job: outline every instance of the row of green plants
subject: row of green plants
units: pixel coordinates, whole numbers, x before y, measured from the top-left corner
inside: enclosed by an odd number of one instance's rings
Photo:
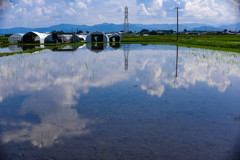
[[[0,37],[0,44],[4,44],[9,43],[8,38],[9,37]]]
[[[191,45],[197,47],[203,48],[207,48],[211,47],[211,49],[214,48],[218,50],[231,51],[240,53],[240,36],[238,35],[192,35],[179,35],[178,41],[176,35],[165,35],[159,36],[151,35],[149,36],[123,36],[123,43],[149,43],[147,44],[162,43],[177,44],[189,46]]]
[[[163,43],[172,44],[176,44],[189,47],[193,46],[194,47],[205,48],[236,52],[240,53],[240,36],[236,35],[183,35],[179,35],[179,40],[176,39],[176,35],[160,35],[140,36],[128,35],[124,35],[122,38],[122,43],[133,43],[154,44]],[[2,53],[1,52],[0,57],[4,56],[15,55],[13,54],[31,53],[45,49],[52,49],[58,47],[62,47],[68,45],[72,45],[79,44],[83,45],[85,43],[71,43],[69,44],[44,44],[46,48],[38,48],[30,49],[23,51],[16,52]],[[8,47],[9,44],[5,43],[1,43],[0,48],[3,47]],[[0,42],[2,41],[6,41],[8,37],[0,37]],[[20,44],[23,45],[37,45],[35,44]]]
[[[123,36],[123,42],[172,42],[177,40],[177,36],[175,35],[158,35],[140,36],[130,35],[127,35]],[[179,40],[184,39],[196,39],[200,40],[217,41],[227,41],[236,42],[240,42],[240,35],[179,35]]]
[[[79,45],[83,45],[85,43],[71,43],[69,44],[45,44],[45,47],[43,48],[37,48],[29,49],[22,51],[14,52],[10,52],[0,53],[0,57],[13,55],[16,54],[31,53],[38,51],[44,50],[47,49],[51,49],[63,47],[69,45],[77,45],[75,44]],[[35,45],[33,46],[41,46],[39,45],[33,44]],[[34,45],[32,44],[24,44],[27,45]]]

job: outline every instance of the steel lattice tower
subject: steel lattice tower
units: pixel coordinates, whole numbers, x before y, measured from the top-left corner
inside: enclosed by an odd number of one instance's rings
[[[125,9],[125,13],[124,24],[124,33],[127,34],[129,33],[129,29],[128,16],[128,8],[126,5]]]
[[[129,50],[129,44],[125,44],[124,46],[123,44],[124,55],[125,69],[126,72],[128,69],[128,64]]]

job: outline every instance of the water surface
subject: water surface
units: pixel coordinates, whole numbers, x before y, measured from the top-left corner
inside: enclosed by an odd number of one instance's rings
[[[45,48],[45,46],[43,45],[9,45],[8,47],[0,48],[0,54],[2,53],[13,52],[17,52],[24,51],[29,49],[40,48]]]
[[[46,160],[108,159],[137,160],[157,160],[161,159],[168,160],[219,160],[236,159],[239,150],[240,122],[239,94],[240,90],[240,54],[165,45],[114,45],[110,46],[88,46],[56,49],[52,51],[46,50],[29,54],[14,55],[0,58],[0,158],[5,159],[24,160],[22,159]]]

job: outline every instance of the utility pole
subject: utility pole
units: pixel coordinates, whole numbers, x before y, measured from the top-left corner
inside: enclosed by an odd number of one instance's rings
[[[178,10],[179,8],[177,6],[177,41],[179,38],[179,27],[178,24],[179,26],[179,21],[178,16],[179,18]]]

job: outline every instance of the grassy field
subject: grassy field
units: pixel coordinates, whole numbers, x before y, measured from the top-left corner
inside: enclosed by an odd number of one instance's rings
[[[152,44],[156,44],[163,43],[168,44],[179,45],[189,47],[193,47],[210,49],[227,51],[236,52],[240,53],[240,36],[238,35],[179,35],[179,40],[176,40],[176,35],[162,35],[140,36],[134,36],[126,35],[122,37],[122,43],[133,43]],[[44,44],[46,48],[39,48],[29,49],[24,51],[7,53],[2,53],[1,52],[0,57],[5,56],[16,54],[29,53],[42,50],[45,49],[50,49],[58,47],[62,47],[68,45],[74,45],[77,43],[72,44]],[[8,47],[9,43],[7,37],[0,37],[0,48]],[[37,45],[35,44],[20,44],[23,45]],[[84,44],[82,43],[78,43],[76,44]]]
[[[177,37],[176,35],[156,35],[142,36],[138,36],[127,35],[123,36],[123,42],[172,42],[176,41]],[[179,35],[179,40],[183,40],[194,39],[198,40],[215,41],[221,41],[240,42],[240,36],[238,35]]]
[[[9,37],[0,37],[0,45],[3,44],[8,44],[9,43],[8,38]]]
[[[238,52],[240,53],[240,36],[238,35],[179,35],[179,40],[176,39],[176,35],[152,35],[150,36],[123,36],[123,38],[122,42],[125,43],[164,43],[175,44],[198,47],[203,48],[207,48],[220,50]]]

